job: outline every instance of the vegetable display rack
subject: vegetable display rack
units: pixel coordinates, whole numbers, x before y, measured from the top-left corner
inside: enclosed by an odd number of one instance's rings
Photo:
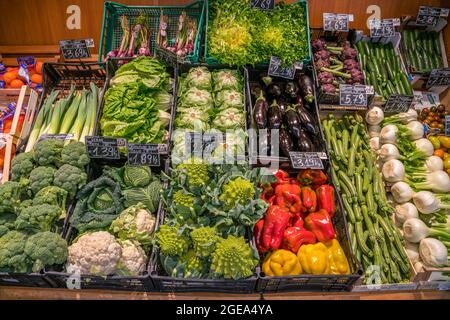
[[[121,21],[121,16],[126,16],[132,26],[141,14],[145,15],[148,23],[150,38],[150,52],[155,53],[156,41],[159,30],[159,20],[161,14],[167,15],[169,19],[167,26],[167,33],[168,39],[175,39],[178,27],[178,18],[183,11],[191,18],[196,19],[198,28],[194,44],[194,49],[191,55],[186,56],[186,60],[193,62],[199,62],[203,22],[204,1],[197,1],[185,6],[128,6],[113,2],[105,2],[101,35],[100,40],[98,60],[102,61],[111,50],[120,48],[122,36]]]
[[[297,5],[302,7],[304,11],[305,15],[304,21],[305,23],[306,37],[308,52],[308,56],[303,61],[303,65],[307,65],[311,62],[312,56],[310,42],[309,22],[308,5],[308,0],[301,0],[296,2],[291,3],[292,6]],[[210,0],[206,0],[206,9],[205,7],[206,15],[205,35],[204,50],[204,61],[209,64],[217,64],[220,62],[208,53],[208,38],[209,16],[209,4]],[[269,64],[269,61],[260,62],[264,64]]]

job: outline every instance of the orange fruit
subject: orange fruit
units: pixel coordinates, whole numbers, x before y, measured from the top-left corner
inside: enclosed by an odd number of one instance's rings
[[[441,157],[439,158],[443,159],[445,154],[444,150],[440,149],[438,149],[434,151],[433,155],[436,156]]]
[[[36,62],[36,64],[35,69],[38,74],[42,74],[42,70],[43,64],[42,62]]]
[[[30,79],[33,83],[42,84],[42,76],[39,74],[34,74],[32,75],[31,75]]]
[[[17,88],[15,89],[21,88],[24,84],[24,82],[20,80],[16,79],[12,81],[11,80],[10,87],[13,88]]]
[[[6,72],[3,76],[3,78],[6,84],[9,84],[18,77],[16,75],[14,72],[10,71],[11,72]]]

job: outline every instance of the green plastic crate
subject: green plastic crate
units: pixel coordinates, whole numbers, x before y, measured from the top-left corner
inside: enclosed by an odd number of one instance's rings
[[[167,29],[169,41],[176,39],[176,34],[178,26],[178,18],[184,10],[189,17],[197,19],[198,29],[194,43],[194,49],[191,55],[186,56],[186,60],[195,63],[199,61],[203,23],[204,5],[204,1],[197,1],[185,6],[129,6],[113,2],[105,2],[104,7],[102,30],[100,40],[98,62],[103,61],[108,53],[114,49],[119,49],[122,38],[122,31],[120,21],[120,16],[125,15],[128,19],[130,24],[133,25],[142,13],[147,17],[149,30],[151,37],[150,48],[152,55],[155,51],[156,39],[159,29],[159,20],[161,12],[169,17],[169,23]]]
[[[308,9],[308,0],[300,0],[289,5],[298,5],[303,7],[305,14],[305,30],[307,30],[307,42],[309,55],[303,61],[305,66],[310,64],[312,55],[311,47],[310,42],[309,16]],[[206,20],[205,31],[204,54],[204,59],[206,63],[211,64],[219,64],[219,61],[208,53],[208,38],[209,16],[209,4],[210,0],[206,0]],[[269,64],[268,60],[260,63],[261,64]]]

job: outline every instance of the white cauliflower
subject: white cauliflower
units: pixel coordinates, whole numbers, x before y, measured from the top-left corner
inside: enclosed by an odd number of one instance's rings
[[[143,249],[138,245],[129,240],[121,241],[122,247],[122,255],[119,261],[117,274],[124,276],[136,276],[143,273],[146,267],[147,257]]]
[[[141,203],[130,207],[121,212],[121,213],[111,224],[110,230],[118,239],[125,240],[132,240],[137,242],[145,248],[151,244],[152,236],[156,220],[154,216],[149,213]]]
[[[117,270],[117,266],[122,254],[122,248],[113,235],[105,231],[83,234],[79,239],[68,248],[69,253],[67,265],[68,272],[78,271],[82,274],[106,276],[108,275],[115,274]]]

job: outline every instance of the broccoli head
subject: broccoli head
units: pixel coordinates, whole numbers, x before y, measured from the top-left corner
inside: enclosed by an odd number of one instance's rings
[[[33,154],[31,153],[21,153],[14,157],[11,167],[12,179],[14,181],[19,181],[23,178],[28,178],[30,174],[34,167],[34,163]]]
[[[76,141],[72,141],[62,149],[61,156],[63,164],[67,164],[83,169],[89,162],[89,158],[87,154],[86,147],[84,143]]]
[[[174,226],[162,225],[156,233],[156,239],[159,246],[162,254],[168,256],[180,256],[187,252],[188,246],[188,239],[182,235],[178,235],[178,228]]]
[[[19,183],[17,182],[8,181],[0,185],[0,214],[9,213],[15,213],[17,208],[20,204],[20,199],[21,187]]]
[[[34,272],[38,272],[46,266],[60,265],[66,262],[68,255],[68,246],[66,241],[59,235],[55,233],[46,231],[47,232],[40,232],[29,237],[26,242],[24,249],[24,251],[31,265],[31,270]]]
[[[34,158],[35,162],[42,166],[49,166],[53,165],[59,168],[62,164],[61,153],[64,146],[64,141],[56,139],[50,139],[48,140],[42,140],[35,144],[34,149]]]
[[[54,177],[56,170],[55,168],[42,166],[43,167],[38,167],[32,170],[30,174],[29,183],[30,181],[30,185],[29,187],[32,192],[34,195],[36,194],[42,189],[53,184]]]
[[[0,272],[12,272],[23,273],[27,272],[28,267],[27,264],[27,258],[24,250],[26,242],[26,235],[20,232],[16,231],[11,231],[6,234],[0,238]]]
[[[49,186],[42,189],[37,193],[32,201],[32,205],[37,205],[46,204],[58,206],[63,210],[66,210],[67,191],[59,187],[55,186]]]
[[[74,198],[78,190],[86,184],[87,180],[87,176],[85,172],[79,168],[68,164],[65,164],[59,168],[55,173],[53,183],[54,185],[66,190],[71,198]]]
[[[0,217],[0,237],[1,237],[10,231],[14,230],[16,217],[17,217],[15,214],[11,213],[7,214],[1,214]]]
[[[16,220],[15,225],[16,229],[19,230],[34,232],[45,231],[51,231],[56,222],[62,215],[62,211],[60,207],[54,205],[44,204],[40,204],[42,205],[31,206],[22,210],[18,216]]]

